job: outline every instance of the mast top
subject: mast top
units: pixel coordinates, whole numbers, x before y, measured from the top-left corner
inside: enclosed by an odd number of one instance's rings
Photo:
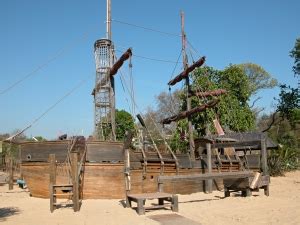
[[[112,37],[111,32],[111,0],[107,0],[107,13],[106,28],[106,38],[110,40],[111,40],[111,35]]]

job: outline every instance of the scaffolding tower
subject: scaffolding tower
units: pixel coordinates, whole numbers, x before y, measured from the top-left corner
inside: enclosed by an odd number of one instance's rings
[[[114,141],[116,140],[115,127],[115,96],[114,77],[110,75],[110,70],[114,62],[114,47],[112,41],[108,39],[101,39],[96,41],[94,45],[94,49],[96,69],[96,74],[95,87],[92,94],[94,97],[94,136],[97,140],[101,140],[103,141],[107,140]]]

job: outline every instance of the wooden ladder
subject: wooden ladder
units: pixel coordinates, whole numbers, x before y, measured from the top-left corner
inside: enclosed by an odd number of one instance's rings
[[[55,154],[50,154],[49,157],[49,166],[50,182],[49,186],[50,198],[50,211],[52,212],[56,209],[63,206],[73,206],[73,208],[74,212],[75,212],[79,211],[80,207],[79,194],[79,185],[78,162],[78,155],[75,151],[70,154],[71,164],[71,171],[72,183],[70,184],[56,184],[56,163]],[[73,201],[70,203],[58,203],[57,200],[59,198],[64,199],[69,199]]]
[[[74,198],[73,191],[73,184],[58,184],[60,185],[54,184],[56,185],[51,185],[50,190],[50,211],[52,212],[57,208],[64,206],[73,206],[74,211],[75,211],[74,204],[75,206],[74,201],[73,196]],[[69,199],[73,201],[70,203],[66,203],[62,202],[58,203],[57,200],[57,198],[65,199]]]

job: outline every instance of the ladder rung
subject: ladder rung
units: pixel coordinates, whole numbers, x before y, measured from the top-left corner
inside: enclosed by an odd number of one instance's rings
[[[75,205],[72,203],[53,203],[54,206],[62,206],[71,205]]]
[[[73,187],[73,185],[71,184],[55,184],[51,186],[55,187]]]
[[[61,193],[53,194],[53,196],[71,196],[74,194],[70,192],[68,193]]]

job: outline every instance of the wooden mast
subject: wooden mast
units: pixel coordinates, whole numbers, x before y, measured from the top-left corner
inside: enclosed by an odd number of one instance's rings
[[[181,25],[182,43],[182,48],[183,62],[184,70],[187,70],[188,68],[188,62],[186,52],[186,35],[184,29],[184,14],[181,10]],[[192,161],[195,161],[195,145],[193,135],[193,129],[191,120],[191,116],[188,116],[188,124],[189,136],[189,140],[190,156]],[[187,111],[191,110],[191,100],[189,96],[190,90],[191,89],[190,85],[189,76],[186,76],[185,80],[186,82],[186,87],[187,105]]]
[[[106,29],[107,34],[106,37],[107,39],[111,40],[111,0],[107,0],[107,14]]]

